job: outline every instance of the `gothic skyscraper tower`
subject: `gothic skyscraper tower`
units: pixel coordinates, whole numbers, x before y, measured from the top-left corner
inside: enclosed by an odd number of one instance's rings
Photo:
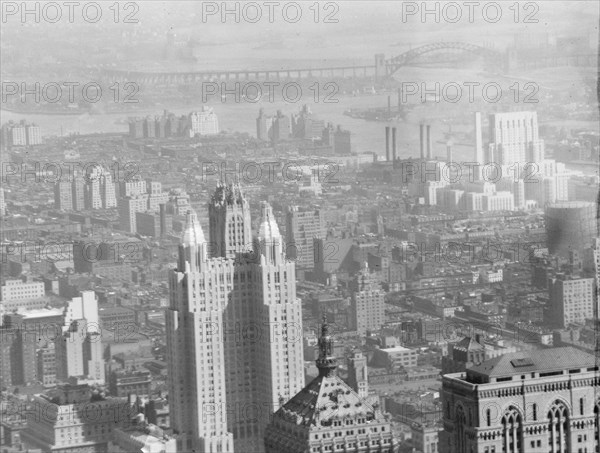
[[[272,412],[304,386],[301,303],[296,297],[294,263],[285,259],[282,239],[270,206],[263,202],[261,224],[258,236],[252,242],[248,204],[237,186],[219,186],[209,205],[211,231],[218,239],[209,238],[211,243],[225,241],[225,256],[218,254],[209,257],[208,245],[195,213],[189,212],[179,251],[178,267],[170,273],[170,306],[167,312],[167,332],[170,405],[172,425],[178,436],[178,448],[182,451],[195,451],[201,453],[263,451],[263,434]]]
[[[219,184],[209,204],[209,231],[212,251],[211,256],[216,257],[234,258],[238,254],[250,251],[252,246],[252,238],[249,206],[238,183]]]

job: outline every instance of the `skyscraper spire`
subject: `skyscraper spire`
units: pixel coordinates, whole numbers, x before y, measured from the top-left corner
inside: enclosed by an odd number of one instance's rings
[[[257,260],[247,251],[259,242],[257,237],[253,239],[249,204],[238,185],[219,183],[208,206],[209,233],[205,237],[195,212],[189,212],[179,248],[179,263],[169,274],[170,301],[166,316],[168,377],[171,425],[177,435],[178,451],[215,452],[263,451],[263,439],[268,417],[259,417],[240,426],[239,419],[223,411],[204,411],[199,417],[199,407],[246,407],[262,402],[269,402],[268,412],[273,412],[304,387],[302,343],[287,340],[292,330],[286,326],[280,331],[271,330],[253,342],[243,341],[229,326],[259,325],[264,322],[272,324],[284,318],[289,326],[302,326],[301,300],[296,297],[295,263],[287,260],[281,251],[283,243],[270,207],[265,206],[263,211],[264,227],[261,236],[270,243],[265,243],[266,253]],[[202,326],[215,326],[218,330],[209,331]],[[210,241],[212,256],[208,256],[208,243],[201,242]],[[245,359],[256,366],[247,366]]]
[[[217,187],[208,206],[209,220],[209,237],[215,248],[212,252],[213,257],[233,258],[247,251],[252,247],[252,239],[250,209],[239,184],[226,184],[220,183]]]
[[[330,376],[335,374],[335,370],[337,367],[337,360],[333,352],[334,342],[332,335],[331,337],[330,328],[326,317],[324,314],[321,329],[321,335],[318,341],[319,351],[319,355],[316,361],[317,368],[319,369],[319,376]]]
[[[265,263],[272,264],[279,264],[284,260],[283,241],[277,223],[273,214],[271,206],[266,202],[262,202],[262,220],[258,236],[258,242],[259,250],[263,257]]]
[[[202,228],[198,220],[196,212],[191,209],[187,211],[186,218],[186,225],[183,233],[181,238],[182,244],[187,246],[194,245],[200,245],[206,242]]]
[[[195,271],[200,269],[207,256],[207,245],[202,228],[198,220],[197,215],[194,210],[190,209],[186,215],[186,225],[183,233],[181,237],[181,243],[179,249],[179,269],[184,270]]]
[[[262,222],[260,228],[258,237],[260,241],[266,241],[281,240],[281,235],[277,224],[272,211],[272,208],[268,202],[262,202]]]

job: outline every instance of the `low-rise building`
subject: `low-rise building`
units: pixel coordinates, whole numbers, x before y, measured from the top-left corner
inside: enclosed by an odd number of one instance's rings
[[[75,378],[66,384],[62,384],[47,393],[34,396],[31,409],[28,414],[27,421],[27,426],[22,432],[21,437],[25,444],[34,448],[39,448],[46,452],[67,453],[77,451],[84,451],[94,453],[106,452],[115,428],[128,426],[134,413],[127,399],[107,397],[86,384],[78,384]]]

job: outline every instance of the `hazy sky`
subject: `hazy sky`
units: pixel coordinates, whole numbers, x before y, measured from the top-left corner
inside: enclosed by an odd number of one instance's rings
[[[429,35],[473,34],[472,39],[494,38],[493,35],[522,31],[560,33],[583,32],[598,33],[599,4],[596,0],[584,1],[545,0],[535,2],[519,1],[519,17],[515,17],[514,1],[508,0],[495,2],[480,1],[480,6],[473,6],[473,23],[468,22],[469,7],[462,1],[452,2],[408,2],[398,0],[382,1],[344,1],[330,2],[319,0],[317,9],[313,0],[295,2],[300,6],[302,15],[297,22],[293,22],[295,10],[294,2],[280,1],[278,6],[273,6],[273,23],[268,22],[269,12],[268,2],[224,2],[231,9],[238,3],[242,12],[240,22],[236,24],[234,15],[227,15],[223,23],[221,15],[221,2],[187,1],[146,1],[130,2],[136,4],[138,11],[123,7],[119,21],[122,26],[147,28],[160,35],[170,28],[187,33],[191,32],[199,39],[211,41],[217,38],[228,41],[239,40],[243,37],[264,35],[270,33],[287,37],[316,35],[353,37],[357,39],[368,39],[374,36],[389,35],[418,40],[429,40]],[[63,7],[63,16],[57,23],[39,22],[51,33],[67,29],[67,9]],[[436,23],[433,15],[426,16],[426,23],[422,23],[420,14],[424,3],[431,9],[438,3],[440,10],[440,23]],[[16,25],[21,32],[26,32],[18,14],[5,16],[3,26],[12,31],[11,25]],[[111,3],[101,2],[103,14],[99,24],[110,26],[114,13],[109,10]],[[452,23],[443,18],[452,19],[456,11],[450,4],[458,5],[463,16],[458,22]],[[135,19],[139,19],[139,24],[124,24],[124,18],[130,11]],[[500,6],[502,15],[496,23],[491,22],[495,13],[494,2]],[[256,17],[257,9],[250,4],[260,6],[260,19],[253,23],[244,19]],[[87,27],[92,34],[96,28],[89,22]],[[75,9],[75,20],[80,19],[81,12]],[[538,20],[538,23],[525,23],[527,18]],[[408,14],[413,7],[419,8],[416,14]],[[282,12],[286,6],[288,21]],[[489,20],[483,17],[484,6]],[[31,25],[32,19],[30,15],[26,25]],[[217,11],[211,15],[211,9],[217,7]],[[319,16],[315,18],[315,9],[319,10]],[[403,11],[407,12],[403,21]],[[18,4],[22,2],[4,2]],[[34,2],[43,4],[51,2]]]
[[[571,35],[585,36],[597,43],[600,1],[549,1],[519,2],[516,15],[513,1],[481,2],[472,11],[473,24],[468,22],[469,8],[464,2],[427,2],[428,9],[439,3],[441,21],[436,24],[434,15],[428,15],[424,24],[420,14],[425,2],[383,1],[298,1],[303,16],[294,24],[295,9],[294,2],[281,1],[273,10],[273,23],[269,22],[268,2],[225,2],[232,9],[239,3],[241,14],[239,23],[235,23],[235,16],[231,14],[222,19],[220,2],[193,1],[138,1],[134,16],[140,23],[122,23],[130,9],[121,11],[119,24],[115,26],[110,2],[101,2],[103,15],[100,22],[93,24],[81,20],[81,12],[75,12],[76,25],[66,21],[66,9],[60,22],[22,23],[19,14],[3,17],[2,45],[18,47],[52,45],[53,40],[70,39],[80,48],[90,48],[89,59],[93,60],[97,45],[127,47],[133,42],[127,33],[135,31],[137,42],[155,42],[157,47],[148,54],[140,53],[140,57],[152,60],[157,49],[164,45],[169,29],[184,40],[193,37],[199,44],[205,61],[285,59],[321,59],[372,60],[374,54],[380,52],[390,56],[409,47],[437,41],[457,41],[502,47],[513,40],[514,34],[526,33],[537,34],[548,33],[551,37]],[[27,40],[28,33],[44,31],[44,43],[38,38]],[[53,56],[70,50],[56,46],[48,49]],[[499,5],[502,15],[498,22],[493,21],[497,11],[493,4]],[[457,11],[457,5],[462,16],[458,23],[451,22]],[[260,18],[255,24],[248,21],[259,14]],[[416,14],[402,16],[416,7]]]

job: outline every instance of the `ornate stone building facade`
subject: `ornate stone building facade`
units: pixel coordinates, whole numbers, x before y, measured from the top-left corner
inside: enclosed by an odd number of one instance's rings
[[[507,354],[484,362],[461,373],[443,375],[442,395],[444,431],[440,435],[440,453],[566,453],[570,452],[593,453],[598,451],[600,411],[600,396],[596,393],[600,383],[600,377],[594,356],[570,347]]]
[[[333,353],[333,339],[330,333],[328,324],[324,322],[318,344],[319,348],[319,355],[316,361],[320,374],[274,414],[272,422],[268,426],[265,433],[265,441],[266,453],[321,453],[338,451],[348,453],[368,452],[373,453],[395,453],[397,448],[392,432],[390,423],[383,415],[379,407],[368,402],[336,375],[337,361]]]
[[[285,258],[282,239],[269,204],[262,204],[262,221],[257,237],[251,241],[249,206],[238,185],[219,185],[209,205],[211,241],[219,245],[220,252],[209,255],[209,246],[195,213],[188,212],[187,225],[182,237],[177,268],[170,273],[170,305],[167,311],[168,378],[171,425],[177,435],[178,451],[194,451],[201,453],[261,452],[263,448],[263,433],[272,413],[284,402],[304,387],[303,347],[298,338],[302,330],[301,303],[296,296],[295,264]]]

